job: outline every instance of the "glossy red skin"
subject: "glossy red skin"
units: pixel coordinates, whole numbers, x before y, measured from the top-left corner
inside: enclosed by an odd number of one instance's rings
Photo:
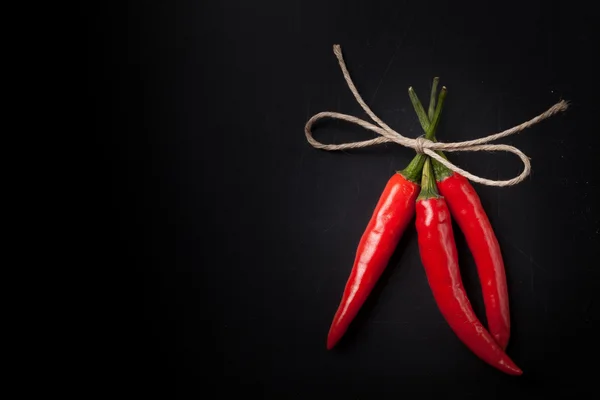
[[[436,184],[441,194],[445,199],[452,216],[464,234],[477,266],[484,300],[489,331],[500,346],[505,349],[508,343],[510,335],[510,319],[508,293],[504,265],[499,244],[479,197],[469,181],[461,175],[454,173],[449,177]]]
[[[473,311],[463,286],[459,270],[457,253],[451,223],[450,212],[443,198],[431,198],[417,201],[416,208],[416,224],[420,253],[430,286],[435,299],[442,314],[452,329],[463,343],[481,359],[496,368],[510,375],[521,375],[522,371],[516,366],[481,323]]]
[[[334,317],[327,339],[327,349],[333,348],[343,335],[363,304],[387,265],[406,227],[414,216],[415,202],[420,189],[419,185],[406,179],[400,174],[396,172],[389,180],[377,204],[373,214],[359,243],[353,267],[345,288],[341,302]]]

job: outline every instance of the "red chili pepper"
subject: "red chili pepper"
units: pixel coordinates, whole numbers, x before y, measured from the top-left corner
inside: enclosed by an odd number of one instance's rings
[[[424,165],[422,187],[416,206],[416,225],[421,258],[427,275],[428,281],[435,299],[442,314],[452,329],[466,346],[470,348],[477,356],[487,363],[508,374],[515,375],[521,375],[522,371],[516,366],[481,323],[473,311],[463,286],[459,270],[457,253],[451,223],[450,212],[443,197],[438,196],[431,168],[431,163],[429,158]]]
[[[499,245],[486,213],[475,190],[466,178],[448,169],[437,161],[432,160],[439,191],[446,201],[452,216],[464,234],[468,245],[473,255],[477,267],[483,295],[489,331],[500,346],[505,349],[508,343],[510,335],[510,318],[507,286],[504,265]],[[429,108],[429,115],[426,114],[414,90],[409,89],[409,95],[424,131],[428,131],[433,108],[435,104],[435,95],[439,78],[434,78]],[[445,157],[443,153],[438,153]]]
[[[332,349],[344,334],[362,306],[388,263],[406,227],[414,215],[415,203],[418,194],[422,170],[426,157],[419,153],[404,170],[396,174],[389,180],[359,243],[353,267],[345,288],[341,302],[337,310],[330,328],[327,340],[327,348]],[[426,138],[434,137],[440,118],[446,93],[445,89],[440,92],[435,110],[432,109],[432,122],[427,130]]]
[[[436,171],[437,187],[446,200],[452,216],[464,234],[468,245],[473,255],[477,267],[482,289],[489,331],[500,346],[505,349],[508,343],[510,335],[510,318],[507,286],[504,265],[499,245],[489,220],[484,210],[478,195],[468,180],[461,175],[448,170],[442,165],[437,162]],[[440,177],[437,173],[438,170],[447,170]]]
[[[396,173],[388,182],[360,241],[352,271],[346,285],[341,302],[333,320],[327,339],[327,348],[332,349],[346,331],[350,323],[355,317],[385,268],[406,227],[414,215],[415,201],[419,191],[419,184],[407,179],[400,173]]]

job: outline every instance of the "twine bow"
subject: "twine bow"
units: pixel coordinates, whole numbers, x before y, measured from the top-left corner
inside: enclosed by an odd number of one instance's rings
[[[568,102],[563,100],[557,103],[541,114],[521,124],[507,130],[481,138],[467,141],[450,143],[434,142],[422,137],[414,139],[405,137],[391,128],[374,114],[372,110],[366,104],[358,92],[349,74],[343,58],[340,45],[334,45],[333,49],[347,84],[358,103],[377,125],[350,115],[334,112],[320,112],[308,120],[305,126],[305,134],[308,142],[315,148],[331,151],[366,147],[389,142],[393,142],[413,149],[418,153],[427,155],[436,160],[451,170],[460,174],[472,181],[486,185],[499,187],[516,185],[521,182],[530,174],[531,166],[529,158],[516,147],[502,144],[488,144],[491,142],[504,137],[518,133],[568,108]],[[452,152],[465,151],[505,151],[517,155],[521,160],[524,166],[523,170],[520,175],[508,180],[492,180],[476,176],[460,168],[437,154],[435,150]],[[380,135],[380,137],[364,141],[339,144],[324,144],[314,139],[311,131],[314,124],[319,120],[324,118],[340,119],[359,125]]]

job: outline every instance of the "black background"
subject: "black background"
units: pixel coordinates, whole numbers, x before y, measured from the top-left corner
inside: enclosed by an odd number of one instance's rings
[[[115,284],[119,313],[107,315],[106,338],[111,341],[111,368],[102,381],[118,384],[125,395],[155,394],[165,398],[198,398],[211,386],[224,395],[239,386],[267,397],[290,398],[324,394],[339,398],[418,398],[441,394],[463,396],[579,394],[593,387],[598,316],[600,221],[596,157],[598,153],[596,70],[597,35],[591,7],[538,1],[514,3],[403,1],[304,1],[132,2],[111,8],[103,3],[85,8],[92,40],[88,44],[94,124],[106,159],[101,171],[110,185],[99,230],[103,227],[102,256],[119,271],[107,278]],[[561,99],[571,100],[570,110],[502,142],[516,145],[532,159],[533,173],[523,184],[508,188],[476,187],[499,238],[507,270],[512,316],[512,334],[507,353],[524,371],[523,377],[507,377],[473,356],[447,327],[433,300],[420,262],[414,228],[408,229],[379,285],[340,345],[329,353],[325,348],[326,335],[353,262],[356,246],[387,179],[411,159],[413,151],[392,144],[346,152],[319,151],[307,144],[302,130],[308,117],[326,109],[366,117],[348,91],[331,48],[341,43],[351,75],[366,101],[382,119],[409,138],[422,134],[406,93],[411,84],[426,101],[432,77],[438,75],[449,91],[438,138],[456,142],[503,130],[531,118]],[[506,180],[521,171],[518,159],[506,154],[454,153],[451,159],[476,175]],[[484,320],[483,304],[473,261],[461,235],[456,233],[463,277],[477,314]],[[370,133],[340,121],[319,124],[316,139],[338,143],[371,137]]]

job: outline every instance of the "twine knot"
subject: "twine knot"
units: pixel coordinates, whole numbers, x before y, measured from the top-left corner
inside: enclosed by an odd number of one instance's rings
[[[501,144],[488,144],[501,138],[518,133],[568,108],[568,102],[563,100],[557,103],[541,114],[519,125],[501,132],[481,138],[467,141],[450,143],[434,142],[423,137],[412,139],[403,136],[391,128],[387,124],[377,117],[364,101],[358,92],[349,74],[343,58],[340,45],[334,45],[334,51],[347,84],[358,103],[377,125],[353,116],[335,112],[320,112],[308,120],[305,126],[305,133],[307,140],[313,147],[329,151],[368,147],[374,145],[391,142],[414,149],[418,154],[425,154],[436,160],[451,170],[462,175],[472,181],[486,185],[499,187],[516,185],[524,180],[530,173],[531,167],[529,159],[525,154],[515,147]],[[518,176],[508,180],[491,180],[476,176],[460,168],[439,155],[435,151],[447,151],[451,152],[464,151],[504,151],[513,153],[520,158],[524,166],[523,171]],[[312,135],[312,127],[315,122],[324,118],[340,119],[359,125],[380,135],[380,137],[364,141],[339,144],[323,144],[314,139]]]
[[[419,154],[424,154],[424,149],[426,148],[425,146],[429,147],[429,143],[434,143],[422,136],[415,138],[415,145],[414,150]]]

